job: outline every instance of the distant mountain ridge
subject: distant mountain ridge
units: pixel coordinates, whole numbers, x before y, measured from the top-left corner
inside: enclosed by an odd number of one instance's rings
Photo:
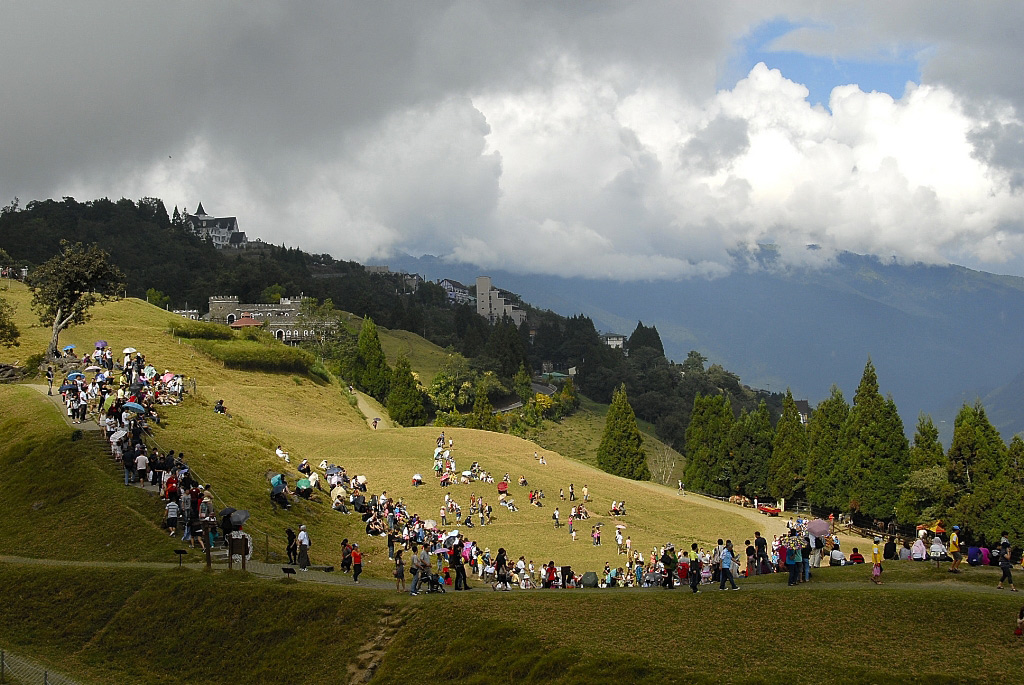
[[[469,283],[480,274],[490,275],[496,285],[516,292],[528,303],[566,315],[583,312],[605,331],[628,334],[639,320],[658,327],[668,356],[680,362],[692,348],[739,374],[747,384],[779,390],[788,385],[798,397],[808,397],[813,404],[826,397],[832,383],[838,384],[850,401],[869,355],[878,370],[882,391],[893,395],[910,434],[920,411],[932,413],[947,442],[953,426],[949,407],[973,401],[981,389],[1000,388],[1024,370],[1024,278],[980,272],[960,266],[884,263],[873,257],[844,253],[828,268],[738,270],[720,279],[627,282],[519,274],[444,261],[433,256],[391,258],[389,266],[435,278],[452,277]],[[992,405],[985,405],[1005,438],[1024,429],[1024,378],[999,393],[985,393]]]

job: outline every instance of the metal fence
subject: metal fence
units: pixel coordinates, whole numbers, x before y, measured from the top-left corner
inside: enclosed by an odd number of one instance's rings
[[[29,659],[14,655],[5,650],[0,650],[0,685],[79,685],[79,682],[43,666]]]

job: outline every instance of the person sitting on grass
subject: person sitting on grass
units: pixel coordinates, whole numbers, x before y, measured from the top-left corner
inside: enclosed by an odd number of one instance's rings
[[[854,564],[861,564],[865,563],[865,559],[857,547],[854,547],[851,554],[849,558],[849,563]]]
[[[844,553],[840,550],[840,545],[836,542],[830,555],[829,566],[842,566],[846,564],[846,559]]]

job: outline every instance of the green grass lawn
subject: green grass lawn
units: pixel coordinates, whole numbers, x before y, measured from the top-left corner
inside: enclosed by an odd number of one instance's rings
[[[537,443],[548,449],[593,466],[597,465],[597,451],[603,436],[608,405],[598,403],[581,396],[581,405],[575,413],[558,421],[545,421],[543,427],[531,436]],[[647,452],[649,466],[657,481],[671,485],[684,476],[685,460],[683,456],[657,438],[653,424],[638,419],[638,426],[643,434],[644,448]],[[672,464],[671,468],[659,468],[665,460]]]
[[[88,350],[99,337],[108,340],[115,349],[130,345],[145,353],[158,369],[171,369],[197,379],[198,397],[182,406],[163,410],[164,425],[153,430],[161,449],[183,451],[199,477],[212,485],[218,503],[252,511],[248,528],[256,540],[257,553],[265,554],[267,535],[271,554],[284,554],[284,529],[307,523],[314,542],[312,557],[316,563],[338,564],[340,541],[346,537],[365,542],[368,575],[386,576],[390,572],[383,541],[366,539],[359,518],[331,512],[327,503],[301,503],[286,513],[271,509],[265,472],[283,469],[296,481],[295,467],[303,457],[318,465],[322,458],[368,477],[371,490],[405,498],[411,509],[434,519],[445,493],[429,475],[436,429],[430,427],[371,431],[337,384],[322,385],[291,374],[232,370],[166,333],[171,315],[139,300],[124,300],[97,307],[92,320],[63,334],[60,340]],[[627,500],[630,513],[622,522],[635,547],[646,551],[667,541],[712,543],[717,537],[749,538],[756,525],[768,534],[774,522],[753,522],[736,509],[716,508],[700,498],[676,496],[673,489],[625,480],[513,436],[465,429],[449,429],[461,469],[477,461],[499,478],[505,473],[528,478],[528,489],[513,485],[510,492],[522,509],[515,515],[498,506],[495,485],[455,486],[450,492],[467,509],[471,492],[491,498],[496,514],[495,525],[472,530],[471,538],[492,549],[502,546],[537,562],[554,559],[581,569],[598,569],[616,556],[610,544],[615,521],[606,515],[612,500]],[[566,527],[554,531],[550,512],[560,505],[564,522],[569,504],[557,501],[558,488],[567,489],[572,482],[581,496],[583,485],[589,485],[594,519],[582,528],[579,540],[572,544]],[[21,350],[0,354],[17,355],[45,346],[48,331],[32,324],[26,291],[17,284],[12,292],[23,337]],[[526,495],[529,488],[543,488],[546,496],[544,508],[527,507]],[[589,545],[590,524],[605,523],[604,546]],[[292,454],[292,465],[286,465],[273,454],[278,443]],[[426,487],[410,488],[411,476],[418,471],[428,476]],[[231,417],[213,414],[212,403],[223,398]],[[532,458],[535,451],[544,452],[548,463],[544,467]]]
[[[641,590],[496,592],[484,591],[412,598],[385,591],[261,580],[241,574],[167,570],[45,568],[0,564],[6,591],[0,594],[0,644],[87,682],[186,682],[235,683],[348,682],[347,668],[361,661],[365,648],[375,646],[385,653],[372,682],[512,682],[581,683],[644,682],[859,682],[966,682],[1015,679],[1024,667],[1022,641],[1011,634],[1021,600],[1006,593],[971,590],[972,586],[874,587],[862,576],[859,586],[814,585],[757,589],[752,582],[741,592]],[[384,625],[391,628],[384,641],[376,641]]]
[[[139,560],[174,560],[172,550],[176,546],[159,527],[163,510],[156,498],[138,489],[124,487],[121,469],[101,450],[99,443],[88,439],[72,441],[72,432],[47,399],[35,390],[22,386],[0,385],[0,537],[3,541],[2,554],[63,559]]]

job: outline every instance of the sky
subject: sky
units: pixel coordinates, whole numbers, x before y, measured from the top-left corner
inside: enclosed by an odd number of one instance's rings
[[[1024,3],[920,0],[843,2],[516,1],[67,3],[13,0],[0,4],[0,201],[73,197],[77,199],[162,197],[166,206],[236,217],[248,236],[367,263],[385,263],[392,254],[422,254],[516,272],[630,280],[712,277],[757,263],[748,255],[763,244],[777,246],[780,267],[825,266],[842,250],[906,262],[955,263],[998,273],[1024,275],[1024,40]]]

